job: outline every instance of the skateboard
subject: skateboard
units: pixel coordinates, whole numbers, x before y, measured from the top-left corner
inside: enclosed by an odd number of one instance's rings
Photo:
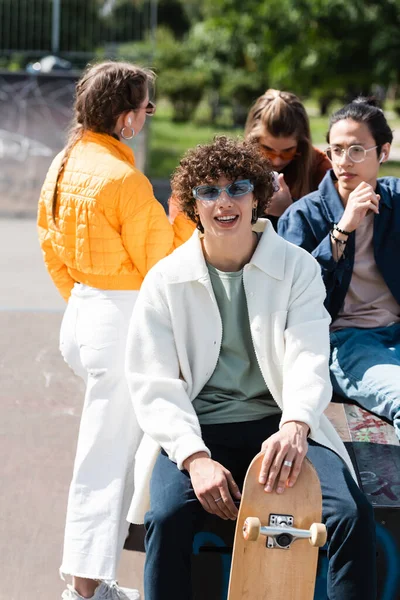
[[[236,527],[228,595],[228,600],[313,600],[318,556],[318,548],[326,543],[326,527],[321,523],[322,513],[322,496],[318,475],[308,458],[304,460],[300,474],[294,487],[287,487],[283,494],[264,492],[264,486],[259,483],[258,479],[264,454],[260,453],[253,459],[246,474]]]

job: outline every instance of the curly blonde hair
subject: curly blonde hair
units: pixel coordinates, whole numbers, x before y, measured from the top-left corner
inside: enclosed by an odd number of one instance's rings
[[[225,136],[216,136],[212,143],[198,146],[187,151],[173,175],[171,183],[173,196],[177,200],[180,210],[202,230],[201,223],[195,210],[196,202],[192,192],[193,188],[203,184],[214,183],[224,176],[230,181],[234,181],[240,178],[250,180],[254,187],[254,196],[257,201],[257,218],[264,216],[274,192],[274,177],[272,167],[260,153],[258,144],[251,140],[247,141],[229,138]]]

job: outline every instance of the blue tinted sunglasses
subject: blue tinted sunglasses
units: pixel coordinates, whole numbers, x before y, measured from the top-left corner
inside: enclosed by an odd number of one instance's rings
[[[192,189],[192,193],[195,199],[206,201],[216,201],[224,190],[230,198],[237,198],[243,196],[254,190],[254,187],[250,180],[239,180],[224,186],[219,186],[211,184],[197,186]]]

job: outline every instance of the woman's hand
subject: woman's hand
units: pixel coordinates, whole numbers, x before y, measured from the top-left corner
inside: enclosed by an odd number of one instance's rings
[[[379,213],[379,208],[380,196],[375,193],[371,185],[365,182],[361,182],[349,195],[343,215],[337,226],[346,231],[351,232],[357,229],[357,228],[368,212],[370,210],[377,214]]]
[[[239,489],[230,472],[219,463],[213,460],[204,451],[194,454],[184,461],[184,468],[189,472],[193,488],[196,495],[205,510],[211,514],[215,514],[225,520],[234,520],[237,518],[238,510],[234,503],[233,498],[239,500],[241,496]]]
[[[279,190],[273,194],[269,205],[265,213],[268,215],[279,217],[283,214],[288,207],[293,203],[290,191],[285,181],[284,176],[281,172],[278,177]]]
[[[309,431],[309,426],[302,422],[292,421],[284,424],[279,431],[263,442],[262,446],[262,450],[265,454],[262,464],[258,482],[265,486],[265,492],[272,492],[276,482],[276,489],[277,493],[283,493],[287,484],[291,488],[295,483],[301,470],[302,464],[308,448],[307,436]]]

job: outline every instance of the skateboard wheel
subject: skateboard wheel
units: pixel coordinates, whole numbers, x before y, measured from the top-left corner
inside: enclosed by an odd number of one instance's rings
[[[311,535],[309,540],[311,545],[314,546],[321,547],[325,545],[327,538],[327,534],[326,525],[319,523],[313,523],[310,528],[310,533]]]
[[[256,517],[249,517],[244,521],[243,532],[243,536],[245,540],[250,541],[255,541],[259,538],[261,526],[260,520]]]

